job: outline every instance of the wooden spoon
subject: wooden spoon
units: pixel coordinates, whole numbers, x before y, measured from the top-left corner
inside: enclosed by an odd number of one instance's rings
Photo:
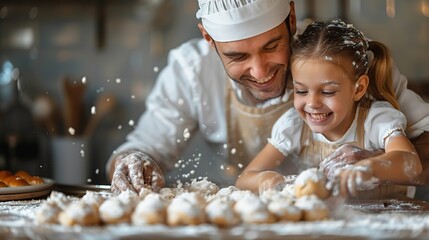
[[[70,127],[74,129],[74,135],[78,135],[82,134],[82,122],[84,110],[84,96],[86,88],[86,84],[79,81],[74,81],[67,77],[63,79],[63,87],[65,95],[64,114],[64,120],[65,124],[64,127],[67,132]]]
[[[112,110],[116,104],[116,99],[114,95],[109,94],[100,95],[96,102],[95,107],[95,111],[91,116],[89,119],[88,123],[85,128],[84,133],[84,137],[91,137],[96,128],[106,114]]]

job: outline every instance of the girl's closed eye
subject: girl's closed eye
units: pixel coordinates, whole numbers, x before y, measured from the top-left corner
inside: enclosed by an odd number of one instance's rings
[[[306,95],[308,92],[308,90],[300,89],[295,89],[295,94],[302,95]]]
[[[323,93],[322,94],[329,97],[330,96],[334,96],[337,92],[338,91],[325,90],[321,92]]]

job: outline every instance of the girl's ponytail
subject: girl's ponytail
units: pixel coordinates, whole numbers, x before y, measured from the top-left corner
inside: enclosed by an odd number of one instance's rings
[[[370,80],[368,90],[372,97],[378,100],[384,100],[389,102],[394,108],[399,109],[399,105],[396,99],[395,94],[393,89],[392,78],[392,61],[390,53],[388,48],[383,44],[379,42],[375,41],[369,41],[369,49],[373,54],[373,59],[370,63],[368,71],[368,75]]]

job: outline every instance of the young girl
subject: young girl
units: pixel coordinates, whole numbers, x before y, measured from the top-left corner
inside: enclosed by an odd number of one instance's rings
[[[299,156],[299,162],[307,167],[318,167],[322,160],[340,146],[346,144],[353,144],[368,150],[384,149],[383,154],[361,160],[354,164],[341,169],[335,174],[342,195],[355,195],[357,190],[369,190],[364,186],[372,180],[383,183],[387,182],[401,184],[406,184],[421,173],[421,162],[413,146],[404,132],[407,126],[405,117],[398,109],[391,83],[391,60],[388,50],[383,44],[373,41],[368,43],[361,32],[340,20],[333,20],[328,22],[313,22],[296,40],[292,46],[291,67],[294,89],[294,107],[279,118],[273,127],[269,142],[244,170],[236,182],[237,187],[254,191],[258,191],[260,187],[273,187],[284,182],[284,176],[276,171],[285,159],[289,161],[291,156]],[[371,193],[380,196],[405,191],[406,187],[387,184],[379,187]]]

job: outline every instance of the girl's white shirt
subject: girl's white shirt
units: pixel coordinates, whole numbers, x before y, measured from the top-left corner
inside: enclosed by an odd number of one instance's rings
[[[389,137],[392,135],[392,132],[399,131],[405,132],[407,124],[406,118],[403,113],[393,108],[390,103],[383,101],[374,101],[364,122],[364,148],[368,150],[373,150],[384,149]],[[301,150],[301,132],[304,121],[299,115],[295,108],[291,108],[277,120],[272,130],[272,137],[267,141],[271,144],[286,156],[291,155],[298,155]],[[313,132],[312,135],[314,140],[331,144],[339,145],[347,143],[357,142],[357,112],[354,119],[354,120],[344,135],[339,139],[335,141],[330,141],[322,134]]]

